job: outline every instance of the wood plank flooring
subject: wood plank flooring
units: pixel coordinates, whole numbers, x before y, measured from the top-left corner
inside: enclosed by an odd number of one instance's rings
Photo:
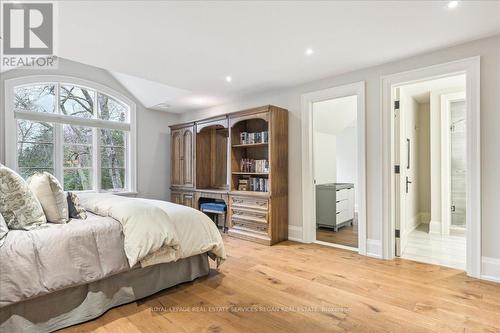
[[[112,309],[97,319],[62,331],[66,333],[75,332],[268,332],[446,332],[500,332],[500,284],[468,278],[463,271],[405,260],[384,261],[361,256],[351,252],[314,244],[303,244],[292,242],[284,242],[270,247],[232,238],[225,237],[229,258],[218,270],[212,270],[209,276],[164,291],[140,301]]]
[[[320,228],[316,229],[316,238],[317,240],[357,248],[358,246],[358,227],[356,223],[355,225],[351,226],[346,226],[342,227],[336,232],[330,229],[326,228]]]

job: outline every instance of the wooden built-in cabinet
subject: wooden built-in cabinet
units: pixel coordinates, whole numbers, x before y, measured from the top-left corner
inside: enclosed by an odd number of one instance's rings
[[[229,235],[270,245],[288,239],[288,110],[273,106],[263,106],[186,124],[171,126],[172,158],[171,197],[172,202],[198,208],[200,199],[222,200],[228,204],[227,220],[229,228]]]
[[[171,180],[171,185],[174,186],[194,188],[194,147],[195,143],[194,126],[195,125],[192,124],[177,128],[172,128],[171,133]]]

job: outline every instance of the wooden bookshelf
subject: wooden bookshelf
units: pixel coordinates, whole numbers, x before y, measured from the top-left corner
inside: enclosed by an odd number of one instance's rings
[[[288,238],[288,189],[287,185],[288,177],[288,125],[287,110],[271,106],[269,107],[247,110],[243,112],[229,115],[229,126],[231,145],[231,153],[230,162],[231,176],[229,198],[230,203],[229,212],[230,225],[229,234],[238,237],[266,244],[273,244]],[[242,171],[241,159],[260,160],[267,160],[269,172],[250,172]],[[263,183],[267,182],[267,191],[251,188],[246,191],[239,190],[239,183],[241,179],[251,179],[255,178]],[[264,140],[264,132],[267,132],[267,142],[248,143],[242,142],[242,133],[261,133],[259,140]]]
[[[171,126],[172,140],[172,178],[171,193],[172,201],[199,209],[200,200],[224,200],[228,206],[227,221],[229,235],[269,245],[288,239],[288,112],[284,109],[268,105],[201,120],[195,122]],[[242,166],[242,159],[253,160],[266,160],[267,164],[264,170],[268,172],[247,172],[254,171],[253,164]],[[238,186],[241,179],[248,179],[248,184],[254,179],[259,179],[258,188],[249,188],[245,191],[241,191]],[[251,133],[261,133],[256,136],[252,136],[250,142],[242,142],[242,132]],[[261,184],[263,188],[267,184],[267,191],[262,191]],[[262,170],[260,164],[258,170]]]

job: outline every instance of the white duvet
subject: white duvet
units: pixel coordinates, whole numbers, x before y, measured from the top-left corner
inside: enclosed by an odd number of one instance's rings
[[[169,262],[207,252],[219,263],[226,258],[224,246],[221,235],[212,220],[202,212],[188,207],[164,201],[124,197],[111,194],[82,193],[78,196],[83,207],[97,215],[111,217],[122,224],[124,239],[124,248],[130,267],[135,266],[138,262],[143,267],[155,264]]]

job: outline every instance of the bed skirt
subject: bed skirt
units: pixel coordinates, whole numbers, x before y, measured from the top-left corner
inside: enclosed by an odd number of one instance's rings
[[[138,300],[180,283],[187,282],[208,274],[209,270],[208,257],[206,253],[188,258],[172,263],[160,264],[143,268],[135,269],[84,285],[73,287],[1,308],[0,309],[0,332],[49,332],[97,318],[111,308]]]

